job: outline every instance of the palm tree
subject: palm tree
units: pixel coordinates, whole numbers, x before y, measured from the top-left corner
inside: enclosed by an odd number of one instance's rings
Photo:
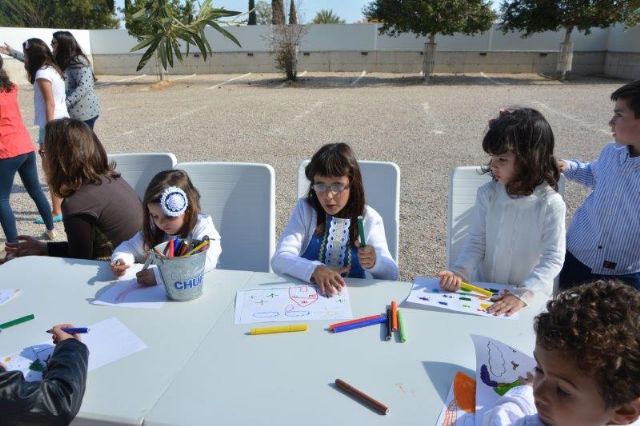
[[[198,15],[191,20],[187,19],[181,20],[176,18],[175,11],[167,0],[152,0],[146,7],[140,10],[132,16],[132,21],[145,21],[148,25],[143,26],[147,31],[138,35],[141,41],[130,50],[136,51],[146,48],[136,70],[137,71],[143,68],[154,53],[166,72],[168,66],[174,67],[174,55],[181,63],[183,59],[179,41],[187,43],[187,53],[191,44],[197,45],[204,59],[213,52],[204,32],[206,27],[210,26],[240,47],[239,41],[230,33],[217,23],[218,18],[238,15],[241,13],[212,7],[211,0],[204,0],[200,7]],[[161,71],[160,79],[164,78]]]
[[[327,10],[323,9],[318,11],[312,22],[315,24],[344,24],[345,20],[341,19],[338,15],[334,14],[331,9]]]

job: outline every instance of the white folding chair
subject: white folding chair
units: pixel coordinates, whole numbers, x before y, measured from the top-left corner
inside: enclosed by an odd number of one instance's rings
[[[448,203],[447,240],[447,267],[450,268],[457,258],[459,253],[462,248],[471,223],[471,217],[476,198],[478,188],[491,180],[490,175],[481,173],[481,166],[466,166],[454,168],[451,172],[449,184]],[[566,180],[562,174],[559,181],[559,194],[564,197],[564,192]]]
[[[211,215],[214,223],[221,236],[222,253],[218,267],[222,269],[243,270],[262,272],[270,272],[270,260],[275,250],[275,173],[273,168],[266,164],[225,162],[190,162],[177,164],[174,168],[186,171],[201,195],[201,209],[203,213]]]
[[[389,162],[360,160],[358,163],[361,171],[367,204],[376,210],[381,216],[383,220],[387,242],[390,253],[394,260],[398,263],[399,228],[400,182],[400,169],[395,163]],[[298,185],[297,194],[299,198],[307,196],[310,184],[305,175],[305,168],[310,160],[305,160],[300,163],[298,170]]]
[[[145,191],[150,181],[158,172],[171,169],[176,165],[177,160],[174,154],[170,153],[123,153],[121,154],[112,154],[108,155],[108,160],[116,162],[116,171],[120,172],[125,181],[135,190],[141,200],[143,199]]]

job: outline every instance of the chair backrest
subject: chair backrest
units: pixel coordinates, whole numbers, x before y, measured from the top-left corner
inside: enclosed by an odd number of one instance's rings
[[[212,216],[213,221],[222,238],[222,252],[218,267],[224,269],[270,272],[270,260],[275,250],[275,173],[273,168],[266,164],[223,162],[193,162],[176,164],[175,168],[185,170],[201,195],[201,211]]]
[[[125,181],[133,188],[142,201],[145,191],[150,181],[158,172],[173,169],[177,162],[175,155],[171,153],[123,153],[121,154],[112,154],[108,155],[108,160],[117,162],[116,171],[120,172]]]
[[[400,194],[400,169],[395,163],[389,162],[360,160],[358,163],[361,170],[367,203],[379,213],[383,219],[388,247],[393,259],[398,262],[399,246],[399,216]],[[300,163],[298,170],[298,187],[297,194],[299,198],[306,197],[310,184],[305,175],[305,168],[310,160],[305,160]]]
[[[447,254],[447,267],[450,268],[457,258],[459,253],[462,248],[471,223],[471,218],[478,188],[491,180],[490,175],[481,173],[481,166],[466,166],[454,168],[450,174],[448,201],[447,242],[446,250]],[[566,180],[562,174],[559,183],[559,194],[564,197],[564,192]]]

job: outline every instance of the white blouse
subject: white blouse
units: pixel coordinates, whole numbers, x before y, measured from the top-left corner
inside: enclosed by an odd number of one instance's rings
[[[513,198],[508,195],[503,184],[493,181],[481,186],[478,190],[471,226],[462,250],[453,266],[452,271],[460,275],[465,279],[513,285],[517,296],[527,304],[544,302],[551,296],[554,280],[562,268],[565,254],[565,205],[560,194],[546,184],[539,185],[531,195]]]
[[[279,274],[287,274],[304,281],[309,282],[316,267],[324,264],[319,261],[313,261],[302,257],[310,242],[317,225],[317,214],[315,210],[309,203],[306,198],[300,198],[294,208],[288,223],[282,234],[274,255],[271,260],[271,265],[274,271]],[[373,246],[376,253],[376,264],[370,269],[364,269],[367,278],[375,278],[387,280],[397,280],[399,275],[397,266],[388,249],[382,218],[372,207],[366,205],[364,217],[365,237],[367,245]]]

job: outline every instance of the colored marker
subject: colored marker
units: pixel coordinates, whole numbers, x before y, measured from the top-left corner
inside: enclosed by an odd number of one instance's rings
[[[399,327],[400,337],[400,341],[404,343],[407,339],[407,334],[405,322],[404,322],[402,314],[400,310],[397,311],[397,312]]]
[[[367,405],[375,410],[381,414],[385,415],[389,413],[389,408],[380,402],[354,387],[340,379],[336,379],[335,384],[339,389],[351,396]]]
[[[278,333],[295,332],[306,331],[308,327],[307,324],[295,324],[297,325],[276,326],[270,327],[266,327],[254,328],[250,329],[250,334],[253,335],[269,334]]]
[[[398,314],[397,304],[395,300],[392,300],[391,304],[392,316],[392,329],[394,332],[398,331],[398,319],[397,312]]]
[[[83,327],[80,327],[76,328],[62,328],[61,330],[69,334],[84,334],[89,332],[89,328]],[[53,333],[53,329],[50,329],[45,332],[49,333]]]
[[[387,320],[386,316],[383,314],[379,315],[375,318],[346,325],[334,328],[333,331],[336,333],[342,332],[365,327],[376,324],[385,323]]]
[[[174,240],[173,238],[169,240],[168,247],[169,245],[168,252],[168,257],[174,257]]]
[[[361,248],[366,246],[365,234],[363,216],[358,216],[357,220],[358,226],[358,230],[360,238],[360,244]]]
[[[466,290],[475,292],[485,296],[489,297],[493,296],[493,293],[487,290],[474,285],[463,281],[461,284],[461,288]]]
[[[209,244],[209,240],[208,239],[204,241],[203,241],[194,247],[186,256],[191,256],[191,255],[196,253],[201,249],[208,245]]]
[[[23,323],[27,321],[32,320],[35,318],[35,314],[31,314],[0,324],[0,329],[6,329],[19,324]]]
[[[388,340],[387,341],[391,340],[393,324],[392,325],[393,318],[392,320],[393,314],[391,308],[387,308],[386,315],[386,331],[385,340]]]
[[[332,330],[338,327],[341,327],[373,319],[379,318],[382,314],[376,314],[378,315],[373,315],[359,318],[343,322],[332,324],[328,328]]]

